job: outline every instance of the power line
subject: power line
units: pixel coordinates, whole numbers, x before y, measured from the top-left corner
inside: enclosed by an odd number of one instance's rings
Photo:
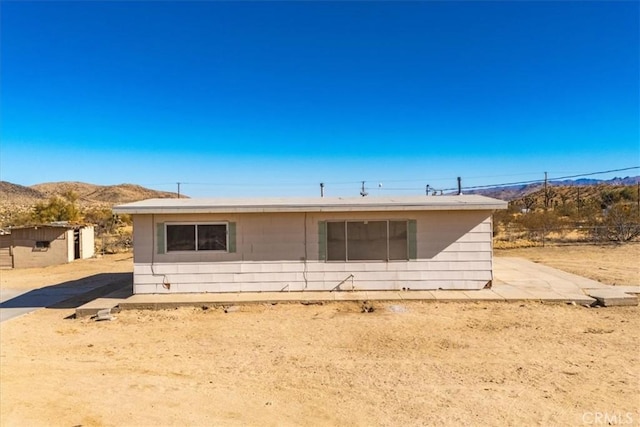
[[[581,177],[591,176],[609,173],[640,169],[640,166],[636,166],[634,167],[630,167],[597,172],[593,172],[581,174],[563,176],[559,177],[548,178],[549,181],[553,181],[562,180]],[[465,189],[482,189],[486,188],[507,186],[518,185],[523,185],[535,183],[541,183],[545,181],[545,179],[540,179],[536,180],[522,181],[519,182],[505,183],[486,185],[463,187]],[[446,189],[443,191],[450,191],[454,190],[453,188],[451,189]]]
[[[261,182],[241,183],[227,182],[229,183],[211,182],[187,182],[181,181],[177,183],[179,193],[183,185],[195,186],[224,187],[263,188],[273,187],[304,188],[317,188],[318,183],[303,183],[299,182],[289,183],[267,183]],[[545,182],[544,178],[540,179],[527,180],[460,187],[464,190],[475,190],[511,186],[535,184]],[[612,169],[603,171],[591,172],[554,177],[549,177],[547,181],[554,181],[585,177],[640,169],[640,166],[633,166],[624,168]],[[429,178],[427,179],[403,180],[364,180],[370,182],[398,183],[407,182],[430,182],[453,181],[453,178],[439,178],[435,179]],[[377,190],[382,191],[417,191],[424,192],[425,186],[424,185],[417,187],[408,186],[398,187],[382,187],[378,186]],[[325,190],[328,185],[335,186],[344,186],[349,185],[360,186],[363,180],[358,181],[349,181],[337,182],[323,181]],[[459,187],[442,188],[438,188],[428,185],[431,191],[440,193],[444,192],[457,191]],[[171,183],[166,183],[144,184],[151,186],[175,186],[176,182]],[[468,179],[476,179],[480,177],[471,177]],[[515,175],[501,175],[504,176],[517,176]]]
[[[465,186],[461,188],[464,190],[468,190],[485,189],[489,188],[533,184],[538,183],[542,183],[546,180],[543,178],[541,179],[500,183],[472,186]],[[609,173],[640,169],[640,166],[609,170],[605,171],[593,172],[571,175],[557,177],[547,178],[548,181],[554,181],[582,177],[591,176]],[[387,187],[378,189],[382,191],[424,191],[424,187]],[[433,191],[439,192],[450,191],[456,191],[458,187],[444,188],[440,189],[432,186],[428,187]]]

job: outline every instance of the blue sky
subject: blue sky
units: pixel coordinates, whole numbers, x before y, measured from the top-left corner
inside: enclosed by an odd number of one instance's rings
[[[545,171],[552,177],[640,166],[639,2],[523,2],[85,2],[4,2],[0,4],[1,113],[0,178],[21,185],[67,180],[100,184],[135,183],[162,190],[176,190],[176,182],[183,182],[182,192],[192,196],[281,196],[318,195],[318,183],[325,182],[328,195],[358,195],[360,180],[365,180],[372,194],[419,193],[426,184],[439,188],[455,187],[458,175],[466,186],[540,179]],[[594,178],[639,174],[634,170]]]

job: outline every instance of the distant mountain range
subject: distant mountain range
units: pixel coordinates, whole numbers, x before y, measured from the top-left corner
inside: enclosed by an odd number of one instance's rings
[[[24,186],[0,180],[0,199],[5,206],[30,205],[47,200],[53,196],[63,196],[73,191],[81,205],[112,205],[131,202],[151,198],[178,198],[177,193],[157,191],[133,184],[124,184],[103,186],[79,182],[61,182],[45,183],[28,186]]]
[[[529,184],[505,186],[494,187],[486,189],[481,189],[465,192],[468,194],[479,194],[508,201],[516,200],[535,192],[539,191],[545,187],[543,181]],[[635,177],[615,178],[607,180],[587,179],[583,178],[574,180],[548,181],[548,185],[554,187],[592,187],[605,186],[612,187],[637,185],[640,181],[640,176],[633,176]],[[592,190],[587,193],[593,193]]]
[[[137,201],[152,198],[177,198],[179,194],[172,192],[166,192],[149,189],[135,184],[124,184],[104,186],[80,182],[63,182],[43,183],[30,186],[24,186],[0,180],[0,199],[4,207],[15,206],[28,206],[48,199],[53,196],[63,196],[67,193],[72,192],[76,195],[81,205],[113,205]],[[504,200],[510,201],[519,199],[527,195],[541,190],[544,185],[541,181],[532,184],[504,186],[468,191],[464,194],[479,194]],[[594,193],[599,186],[624,186],[637,185],[640,181],[640,176],[616,178],[608,180],[585,179],[554,181],[549,181],[548,185],[555,187],[595,187],[583,194]]]

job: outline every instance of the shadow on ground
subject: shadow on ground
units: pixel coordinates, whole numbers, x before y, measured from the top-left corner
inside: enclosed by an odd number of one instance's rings
[[[0,303],[0,308],[17,308],[38,307],[63,309],[76,308],[99,297],[104,297],[111,293],[122,290],[126,292],[127,287],[132,290],[133,277],[132,273],[103,273],[76,280],[70,281],[33,290]]]

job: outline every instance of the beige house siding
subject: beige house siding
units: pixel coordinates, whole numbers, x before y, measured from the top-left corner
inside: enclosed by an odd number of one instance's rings
[[[141,293],[332,290],[340,284],[340,289],[380,290],[414,289],[481,289],[492,279],[491,210],[442,211],[363,212],[293,212],[222,214],[134,215],[134,293]],[[416,220],[416,258],[408,261],[337,262],[320,260],[319,225],[320,221],[343,220],[376,220]],[[213,252],[164,253],[157,240],[157,225],[172,222],[233,222],[236,229],[236,252]]]

